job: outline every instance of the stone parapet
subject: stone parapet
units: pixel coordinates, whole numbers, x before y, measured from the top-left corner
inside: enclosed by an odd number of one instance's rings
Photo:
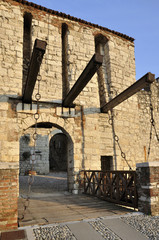
[[[146,214],[150,214],[154,216],[159,215],[159,161],[155,161],[153,162],[147,162],[136,164],[137,178],[138,198],[138,207],[139,211],[143,212]]]

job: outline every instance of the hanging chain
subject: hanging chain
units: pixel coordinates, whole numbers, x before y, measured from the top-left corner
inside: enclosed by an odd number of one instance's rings
[[[39,102],[41,98],[40,89],[40,83],[42,79],[41,74],[40,76],[40,72],[37,77],[38,84],[37,88],[37,92],[35,96],[36,102],[36,107],[37,105],[36,111],[34,115],[35,123],[35,127],[33,135],[34,145],[33,151],[32,149],[31,152],[30,160],[31,168],[31,173],[29,174],[28,181],[28,191],[26,200],[24,204],[24,208],[23,210],[22,217],[17,219],[19,220],[23,220],[25,215],[25,213],[28,207],[30,202],[29,202],[31,190],[31,187],[34,181],[34,175],[33,170],[34,172],[34,166],[36,163],[36,149],[37,135],[38,137],[37,130],[37,122],[39,118]],[[39,53],[39,57],[38,55],[37,60],[41,65],[42,59],[42,53]]]
[[[150,121],[151,125],[150,132],[150,137],[148,151],[147,158],[147,162],[150,154],[151,148],[152,135],[152,131],[154,128],[155,135],[158,142],[159,142],[159,136],[157,132],[156,125],[154,118],[154,111],[152,103],[152,92],[150,89],[150,117],[151,115]]]
[[[154,129],[157,141],[159,142],[159,136],[157,132],[156,125],[154,118],[153,112],[153,108],[152,104],[150,104],[151,118],[150,123],[151,121],[151,124]]]
[[[35,123],[35,127],[33,135],[34,145],[34,146],[31,156],[30,160],[31,166],[31,171],[33,171],[34,171],[34,166],[36,163],[36,144],[38,135],[37,132],[37,122],[39,118],[39,102],[41,98],[40,89],[40,83],[42,79],[41,74],[40,76],[40,72],[37,77],[38,84],[37,85],[37,92],[35,96],[37,109],[36,110],[35,114],[34,115]],[[29,194],[31,190],[31,185],[32,185],[34,181],[34,177],[33,172],[31,173],[33,174],[29,174],[28,182],[29,184],[29,191],[30,189]],[[41,52],[37,58],[37,62],[38,60],[39,64],[41,64],[42,58],[42,54]]]
[[[121,153],[121,156],[127,164],[129,168],[129,170],[133,170],[132,169],[129,163],[128,164],[128,160],[126,158],[126,154],[123,152],[120,144],[118,135],[116,135],[115,130],[113,127],[114,136],[114,140],[117,144]],[[113,112],[112,111],[110,115],[108,112],[109,120],[108,118],[108,123],[112,126],[113,126],[114,118]]]
[[[114,114],[113,109],[111,112],[110,110],[110,114],[108,111],[108,118],[109,116],[108,123],[112,126],[113,132],[113,134],[114,140],[117,144],[120,150],[121,154],[121,156],[127,164],[129,168],[129,170],[133,170],[132,169],[126,158],[126,154],[123,152],[119,141],[119,137],[116,135],[114,125]],[[111,84],[111,82],[107,81],[108,86],[109,90],[108,88],[108,94],[109,100],[111,100],[113,96],[113,95],[115,91],[115,95],[117,95],[117,91]]]
[[[148,161],[150,153],[151,148],[152,134],[152,130],[153,128],[151,123],[150,134],[149,147],[148,148],[147,161]]]

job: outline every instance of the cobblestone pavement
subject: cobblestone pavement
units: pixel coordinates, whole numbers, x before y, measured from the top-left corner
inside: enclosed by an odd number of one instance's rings
[[[26,228],[27,234],[29,240],[89,240],[100,240],[104,239],[119,240],[144,240],[148,239],[153,240],[159,240],[159,216],[153,217],[144,215],[140,213],[133,213],[120,216],[115,216],[103,217],[95,219],[92,219],[80,222],[71,222],[60,224],[55,224],[43,226],[38,226],[30,228]]]
[[[126,217],[122,218],[123,221],[128,224],[132,227],[136,229],[140,232],[145,236],[150,239],[152,239],[159,240],[159,216],[154,216],[141,215],[137,216],[134,216],[130,218]]]

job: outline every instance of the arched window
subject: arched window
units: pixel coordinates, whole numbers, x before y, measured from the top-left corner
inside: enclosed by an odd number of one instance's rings
[[[108,41],[106,37],[100,34],[99,34],[95,36],[95,52],[100,54],[103,55],[104,49],[104,47],[107,42]]]

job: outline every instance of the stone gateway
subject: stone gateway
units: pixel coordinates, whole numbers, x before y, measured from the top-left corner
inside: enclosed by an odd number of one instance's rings
[[[73,193],[78,193],[79,186],[78,179],[81,170],[123,170],[136,169],[136,163],[141,163],[147,161],[158,161],[159,152],[158,143],[154,127],[151,132],[151,121],[150,100],[153,107],[153,115],[157,129],[159,118],[159,112],[158,97],[159,89],[157,80],[148,87],[135,94],[106,113],[101,111],[102,107],[112,99],[136,82],[135,74],[134,39],[121,33],[43,7],[23,0],[0,0],[0,123],[0,226],[0,230],[17,228],[17,201],[19,193],[19,175],[27,174],[31,167],[31,156],[35,146],[36,159],[34,168],[38,174],[46,174],[53,170],[67,171],[68,181],[68,190]],[[69,106],[64,106],[63,103],[75,83],[83,78],[83,82],[90,78],[73,102]],[[94,55],[102,55],[102,65],[96,60],[90,61]],[[36,76],[38,72],[41,79],[36,81]],[[36,145],[34,140],[36,126]],[[45,42],[45,46],[37,45]],[[75,92],[80,89],[75,86]],[[37,109],[37,97],[39,97]]]

